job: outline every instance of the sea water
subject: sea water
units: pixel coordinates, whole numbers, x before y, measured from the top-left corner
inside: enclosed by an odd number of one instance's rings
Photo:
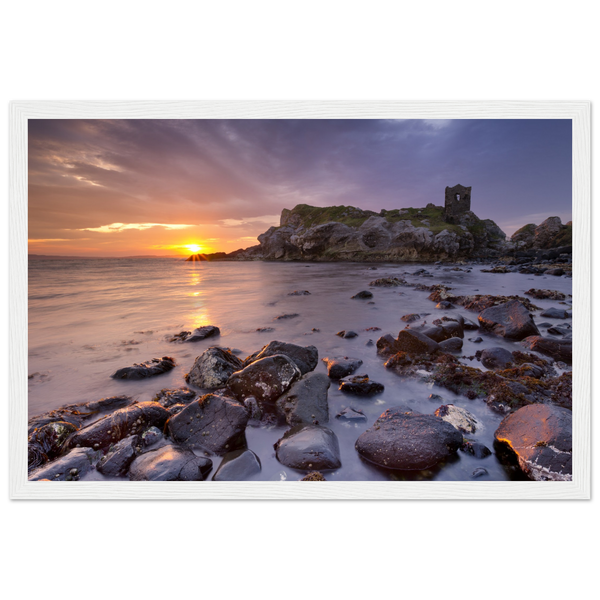
[[[481,480],[504,480],[518,476],[493,455],[481,460],[462,452],[442,466],[416,473],[400,473],[383,470],[360,459],[354,447],[356,440],[386,408],[403,404],[423,413],[433,413],[440,404],[452,403],[471,411],[482,425],[471,437],[493,449],[493,434],[503,417],[489,409],[482,399],[471,400],[419,381],[405,380],[384,368],[384,361],[367,342],[389,332],[395,336],[407,325],[400,318],[409,313],[430,313],[415,324],[459,313],[475,321],[478,314],[461,308],[444,311],[435,309],[435,304],[427,299],[429,293],[408,287],[374,288],[372,302],[350,298],[358,292],[369,289],[369,282],[379,277],[401,277],[412,283],[445,283],[456,295],[477,294],[523,295],[530,288],[549,288],[571,295],[571,279],[562,277],[481,273],[481,265],[462,266],[463,271],[452,271],[448,265],[268,262],[191,262],[170,258],[133,258],[121,259],[29,260],[29,416],[33,416],[64,405],[127,393],[138,401],[151,400],[160,389],[186,386],[184,378],[197,356],[210,346],[219,345],[235,350],[242,359],[274,340],[318,347],[319,357],[346,356],[360,358],[364,363],[357,372],[385,385],[385,392],[367,399],[341,393],[333,381],[329,391],[330,426],[340,441],[342,468],[326,474],[328,480],[385,480],[401,478],[435,480],[471,480],[474,469],[484,467],[489,473]],[[247,427],[247,446],[259,456],[263,468],[256,480],[297,480],[303,475],[277,462],[273,445],[283,435],[287,427]],[[120,368],[161,356],[172,356],[178,365],[169,373],[139,381],[112,380],[110,375]],[[170,343],[167,338],[183,330],[190,331],[204,325],[218,325],[221,336],[194,343]],[[503,346],[510,350],[522,349],[519,345],[488,334],[480,345],[467,341],[480,333],[466,330],[462,355],[469,356],[486,347]],[[350,424],[334,417],[347,406],[363,411],[368,421]],[[354,330],[360,335],[350,340],[334,335],[341,330]],[[557,306],[556,301],[533,300],[541,308]],[[278,320],[278,316],[295,313],[298,317]],[[326,373],[326,366],[320,359],[317,371]],[[424,268],[434,277],[414,274]],[[290,292],[307,290],[311,294],[295,296]],[[432,393],[442,396],[443,401],[428,399]],[[271,333],[256,330],[268,327],[275,328]],[[221,459],[212,457],[216,469]],[[483,369],[479,362],[467,363]],[[366,331],[377,326],[381,331]],[[558,323],[551,319],[535,319]]]

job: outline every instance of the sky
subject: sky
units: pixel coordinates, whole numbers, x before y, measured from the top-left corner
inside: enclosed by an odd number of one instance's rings
[[[443,205],[445,186],[472,185],[471,210],[481,218],[492,218],[509,236],[526,223],[538,224],[550,216],[559,216],[564,223],[571,220],[572,172],[571,120],[104,120],[51,120],[29,120],[29,254],[88,256],[181,256],[196,252],[230,251],[258,244],[257,235],[278,224],[281,211],[302,203],[317,206],[347,205],[373,210]]]

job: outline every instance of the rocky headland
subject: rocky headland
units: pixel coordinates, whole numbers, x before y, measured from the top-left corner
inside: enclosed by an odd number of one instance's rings
[[[317,207],[301,204],[290,210],[283,209],[278,227],[272,227],[258,237],[258,245],[228,253],[206,254],[206,260],[254,260],[287,261],[421,262],[450,261],[460,259],[492,260],[507,257],[513,259],[544,258],[551,250],[557,255],[571,253],[571,223],[563,225],[558,217],[550,217],[540,225],[529,224],[519,230],[509,239],[493,220],[480,218],[470,210],[465,211],[448,221],[443,206],[429,204],[424,208],[405,208],[376,212],[348,206]]]

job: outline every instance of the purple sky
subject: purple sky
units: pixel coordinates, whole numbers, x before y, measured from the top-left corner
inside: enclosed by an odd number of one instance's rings
[[[459,183],[472,187],[472,210],[481,218],[492,218],[509,235],[526,223],[539,223],[549,216],[559,216],[565,222],[571,219],[571,121],[565,120],[310,120],[34,120],[29,122],[29,253],[46,254],[97,255],[190,254],[187,245],[199,244],[204,251],[228,251],[256,244],[256,236],[277,223],[281,210],[302,203],[324,206],[345,204],[373,210],[424,206],[430,202],[443,206],[445,186]]]

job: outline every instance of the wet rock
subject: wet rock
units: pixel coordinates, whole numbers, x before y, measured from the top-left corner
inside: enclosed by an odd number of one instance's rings
[[[64,445],[69,436],[77,430],[77,427],[70,423],[62,421],[55,421],[43,425],[32,432],[28,439],[28,470],[30,471],[58,457],[62,451]]]
[[[439,343],[449,338],[451,336],[448,336],[441,325],[434,325],[432,326],[416,330],[420,333],[428,337],[434,341]]]
[[[383,384],[370,380],[368,375],[352,375],[340,379],[339,386],[339,390],[351,394],[361,396],[369,396],[381,393],[385,390]]]
[[[289,313],[287,314],[283,314],[276,317],[275,318],[274,320],[285,320],[295,318],[301,316],[297,313]]]
[[[420,314],[415,313],[411,313],[403,316],[401,318],[402,321],[409,323],[416,321],[420,319]]]
[[[272,327],[261,327],[263,328],[258,328],[254,331],[263,333],[275,331],[276,330]]]
[[[369,339],[365,344],[365,346],[370,347],[371,347],[375,344],[373,340],[371,339]]]
[[[385,355],[394,354],[400,351],[397,341],[391,334],[386,334],[380,337],[376,342],[377,352],[380,355]]]
[[[435,308],[445,310],[454,308],[454,305],[450,302],[446,300],[442,300],[436,304]]]
[[[478,319],[481,327],[507,339],[519,340],[532,335],[539,335],[539,332],[530,314],[523,304],[517,300],[511,300],[506,303],[491,307],[484,310],[480,313]]]
[[[172,445],[168,445],[161,448],[147,452],[137,457],[131,465],[128,478],[132,481],[204,481],[212,468],[212,461],[206,457],[197,456],[191,451]]]
[[[568,314],[566,310],[558,308],[553,307],[548,309],[547,309],[540,313],[541,318],[542,317],[556,319],[564,319],[568,318]]]
[[[167,429],[171,438],[177,443],[186,448],[201,448],[217,454],[223,454],[231,450],[237,449],[244,441],[244,433],[249,417],[248,411],[245,406],[234,399],[226,396],[215,394],[207,394],[192,403],[176,415],[168,420]]]
[[[572,412],[565,408],[544,404],[533,404],[521,408],[504,419],[494,434],[498,443],[508,446],[516,454],[520,468],[533,480],[572,481]]]
[[[364,459],[382,467],[405,470],[420,470],[428,468],[449,457],[457,451],[463,441],[462,434],[453,426],[437,416],[408,413],[402,408],[397,407],[388,409],[380,416],[372,427],[359,436],[355,446],[357,451]]]
[[[368,299],[373,297],[373,296],[372,292],[365,290],[358,293],[351,297],[351,299]]]
[[[504,348],[500,347],[494,347],[490,348],[487,348],[482,351],[480,357],[482,365],[487,369],[502,370],[506,369],[508,365],[514,362],[514,358],[511,352]]]
[[[224,386],[233,373],[242,369],[243,365],[242,361],[238,358],[229,350],[216,347],[211,347],[204,351],[195,361],[190,371],[185,378],[187,382],[200,388],[205,389],[217,389]]]
[[[228,453],[224,456],[220,465],[212,479],[215,481],[242,481],[248,479],[261,471],[261,464],[257,455],[249,449],[241,449]]]
[[[217,326],[208,325],[196,329],[184,340],[187,342],[197,342],[211,337],[215,337],[220,335],[220,330]]]
[[[479,336],[475,338],[469,338],[469,342],[470,341],[474,343],[479,343],[483,342],[483,339]]]
[[[485,468],[479,467],[472,472],[472,477],[474,478],[478,478],[488,474],[488,472]]]
[[[276,405],[278,410],[285,418],[287,423],[292,426],[302,424],[322,424],[328,422],[329,418],[328,395],[328,390],[330,386],[330,380],[324,373],[309,373],[294,383],[288,391],[277,400]]]
[[[463,340],[457,337],[453,337],[440,342],[439,346],[441,351],[444,352],[456,353],[461,351],[463,346]]]
[[[337,414],[336,418],[343,421],[356,422],[360,422],[368,420],[366,416],[362,411],[349,407],[347,407]]]
[[[538,379],[544,375],[544,370],[541,366],[529,363],[522,363],[519,368],[520,371],[524,376],[531,377]]]
[[[101,458],[96,467],[98,471],[107,476],[116,477],[120,477],[126,475],[130,465],[136,457],[136,447],[138,444],[138,435],[133,435],[119,441],[119,442],[110,448],[105,456]]]
[[[545,275],[560,276],[564,275],[565,273],[564,269],[560,268],[550,268],[552,269],[547,269],[544,273]]]
[[[87,448],[76,448],[54,461],[33,471],[29,476],[29,480],[33,481],[37,481],[45,479],[52,481],[67,481],[76,480],[91,471],[92,467],[101,456],[101,453],[86,447]]]
[[[389,277],[387,278],[380,278],[370,282],[369,285],[376,287],[392,287],[405,286],[407,282],[403,279],[401,279],[394,277]]]
[[[245,399],[243,403],[247,410],[251,419],[256,420],[260,420],[262,416],[262,412],[257,401],[253,396],[250,396]]]
[[[452,338],[464,338],[464,330],[463,323],[461,317],[461,322],[448,321],[443,324],[442,328],[447,339]]]
[[[177,404],[188,404],[196,398],[197,393],[185,387],[175,389],[163,389],[154,397],[153,401],[157,402],[163,407],[168,408]]]
[[[536,351],[551,357],[558,361],[562,361],[568,364],[572,363],[572,339],[560,339],[537,336],[531,336],[526,338],[522,341],[522,345],[533,351]]]
[[[287,294],[290,296],[299,296],[310,295],[310,292],[306,290],[296,290]]]
[[[397,340],[397,345],[398,351],[402,351],[412,355],[431,354],[439,350],[439,345],[429,337],[415,330],[405,330],[400,331]]]
[[[274,403],[282,394],[286,392],[295,381],[300,378],[301,372],[292,359],[282,354],[278,354],[256,360],[230,377],[227,384],[237,398],[242,401],[249,396],[254,396],[260,405]]]
[[[135,364],[130,367],[121,368],[111,375],[112,378],[117,379],[137,380],[166,373],[174,368],[176,364],[173,358],[166,356],[160,359],[156,358],[143,363]]]
[[[464,441],[460,449],[464,452],[472,454],[475,458],[482,459],[492,454],[491,450],[486,446],[478,442]]]
[[[464,433],[473,433],[477,430],[478,422],[474,415],[465,409],[451,404],[447,404],[439,407],[434,414],[452,425],[458,430]]]
[[[467,318],[463,318],[463,329],[466,330],[478,330],[479,328],[479,324],[474,322]]]
[[[326,357],[322,359],[326,364],[329,378],[334,379],[340,379],[354,373],[364,362],[360,359],[345,357],[336,357],[332,358]]]
[[[158,442],[164,438],[163,434],[158,428],[153,426],[148,429],[142,433],[141,437],[141,441],[143,445],[147,447],[152,445]]]
[[[341,465],[339,443],[333,431],[325,427],[310,425],[304,426],[300,425],[291,429],[274,445],[277,459],[284,465],[291,468],[302,470],[308,470],[312,469],[325,470],[338,469]]]
[[[277,341],[272,341],[266,346],[249,356],[244,362],[243,366],[245,367],[261,359],[276,355],[284,355],[293,361],[303,375],[314,370],[318,363],[318,349],[313,345],[305,347],[289,343]]]
[[[552,324],[548,322],[541,322],[543,323],[538,324],[538,328],[547,328],[552,327]]]
[[[536,299],[565,300],[566,296],[561,292],[555,290],[537,289],[533,288],[525,292],[526,295],[529,295]]]
[[[551,327],[547,329],[547,333],[558,336],[567,336],[571,335],[571,332],[567,329],[563,327],[557,326],[555,327]]]
[[[95,448],[106,448],[126,437],[138,433],[151,426],[162,428],[170,415],[166,409],[156,402],[141,402],[116,411],[85,427],[74,433],[68,442],[72,448],[78,445]]]
[[[347,330],[343,330],[337,333],[336,334],[336,335],[345,339],[349,339],[354,338],[358,336],[358,333],[354,331],[350,330],[346,331]]]

